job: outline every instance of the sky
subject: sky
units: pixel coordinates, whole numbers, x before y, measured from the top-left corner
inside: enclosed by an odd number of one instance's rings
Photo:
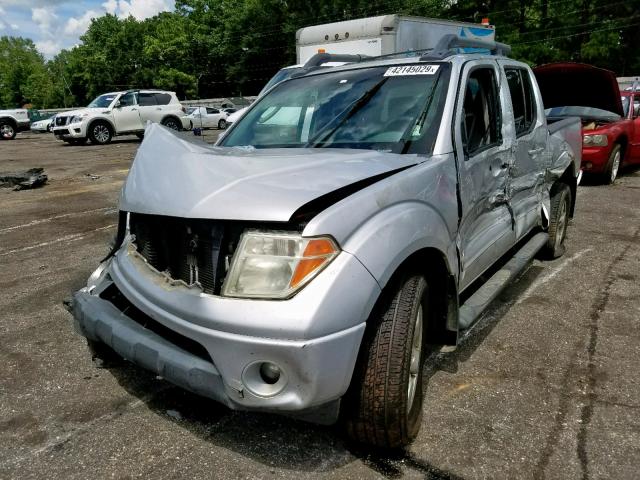
[[[38,49],[46,58],[50,59],[62,49],[72,47],[79,43],[79,38],[87,29],[92,19],[110,13],[122,17],[127,17],[131,15],[138,19],[145,19],[163,11],[170,11],[174,9],[174,0],[0,0],[0,36],[20,36],[32,39]]]

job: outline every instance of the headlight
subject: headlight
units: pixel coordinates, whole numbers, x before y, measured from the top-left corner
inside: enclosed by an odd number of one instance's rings
[[[79,123],[83,121],[86,116],[87,115],[80,115],[72,117],[70,123]]]
[[[583,138],[584,145],[591,146],[608,146],[608,140],[606,135],[598,134],[593,135],[584,135]]]
[[[333,240],[327,237],[305,238],[297,234],[270,232],[247,231],[242,236],[230,267],[229,273],[225,281],[222,292],[223,296],[254,298],[287,298],[300,289],[314,277],[338,255],[339,249]]]

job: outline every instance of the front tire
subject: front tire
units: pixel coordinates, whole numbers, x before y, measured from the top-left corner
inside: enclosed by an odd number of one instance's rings
[[[7,140],[13,140],[16,136],[16,130],[12,123],[8,121],[4,120],[0,120],[0,139]]]
[[[110,143],[112,139],[113,135],[110,125],[103,121],[98,121],[90,125],[89,131],[89,138],[93,144],[101,145],[105,145]]]
[[[602,177],[602,180],[604,184],[610,185],[614,183],[618,175],[619,171],[622,161],[622,149],[620,145],[616,144],[611,152],[608,160],[606,169]]]
[[[376,308],[368,322],[368,331],[363,340],[356,372],[344,402],[347,433],[355,441],[380,448],[395,449],[406,446],[416,437],[421,424],[423,391],[422,378],[423,354],[428,316],[428,284],[422,275],[405,275],[399,283],[391,299],[383,303],[382,308]]]
[[[549,238],[544,249],[545,256],[551,259],[557,258],[563,255],[565,251],[564,241],[568,227],[572,198],[572,194],[568,185],[559,183],[552,189],[551,204],[551,212],[548,232]]]

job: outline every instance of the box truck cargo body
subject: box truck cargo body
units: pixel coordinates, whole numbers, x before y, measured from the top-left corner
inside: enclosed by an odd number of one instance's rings
[[[394,14],[332,23],[307,27],[299,29],[296,34],[297,64],[303,64],[317,53],[348,54],[360,54],[370,56],[378,56],[411,51],[427,50],[433,48],[445,34],[454,34],[464,37],[492,41],[496,38],[494,26],[450,21],[439,19],[405,16]],[[479,49],[462,49],[466,53],[475,52]]]

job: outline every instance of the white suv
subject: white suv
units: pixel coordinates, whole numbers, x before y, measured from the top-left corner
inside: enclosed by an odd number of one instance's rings
[[[175,130],[190,129],[190,121],[185,116],[185,111],[174,92],[170,92],[158,90],[132,90],[130,91],[106,93],[94,99],[86,108],[62,113],[57,116],[52,130],[56,137],[68,143],[81,144],[89,140],[95,144],[108,144],[114,135],[135,134],[142,139],[147,121],[158,123]]]

